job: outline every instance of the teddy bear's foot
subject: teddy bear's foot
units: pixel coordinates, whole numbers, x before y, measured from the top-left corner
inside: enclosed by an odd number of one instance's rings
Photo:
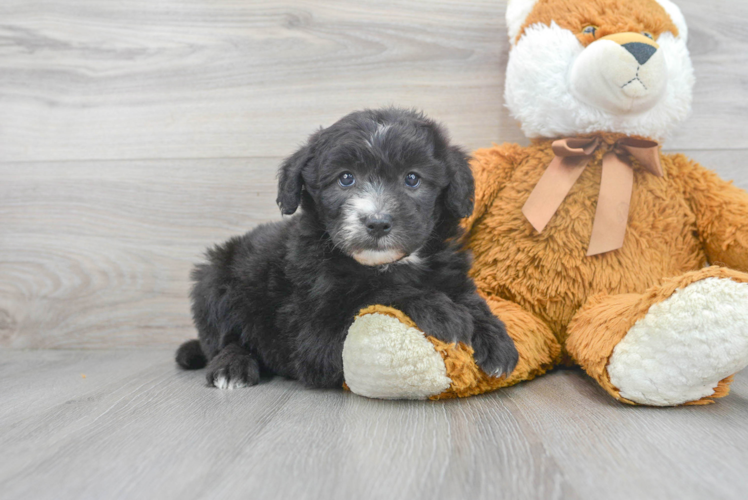
[[[445,363],[442,357],[424,335],[405,315],[394,309],[381,306],[374,306],[358,316],[350,328],[343,349],[344,378],[347,386],[354,393],[371,398],[390,399],[425,399],[440,394],[450,387],[451,381],[447,374]]]
[[[719,382],[748,366],[748,284],[725,278],[712,277],[698,281],[678,290],[667,299],[651,306],[645,316],[634,324],[614,349],[607,368],[611,383],[619,390],[620,396],[635,403],[658,406],[668,406],[696,402],[706,398],[726,395],[726,390],[715,392]]]
[[[477,395],[533,378],[550,369],[560,355],[560,346],[546,325],[518,305],[502,299],[487,296],[486,301],[493,313],[503,320],[519,354],[519,362],[510,376],[496,377],[484,373],[475,361],[473,348],[462,343],[446,343],[422,332],[408,316],[396,309],[380,305],[371,306],[361,311],[350,328],[343,349],[344,375],[347,387],[353,392],[368,397],[384,399],[444,399]]]

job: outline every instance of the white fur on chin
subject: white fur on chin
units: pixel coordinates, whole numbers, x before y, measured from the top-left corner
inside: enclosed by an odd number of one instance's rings
[[[390,264],[403,258],[405,254],[401,251],[395,250],[363,250],[352,253],[352,256],[356,261],[363,265],[370,266],[376,266]]]

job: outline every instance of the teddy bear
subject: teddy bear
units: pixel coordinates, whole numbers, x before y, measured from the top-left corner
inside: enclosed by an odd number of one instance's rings
[[[505,144],[475,151],[471,162],[476,184],[474,213],[464,221],[466,242],[475,257],[471,275],[496,316],[503,320],[521,356],[516,368],[508,377],[492,378],[475,366],[470,345],[444,343],[428,335],[399,310],[378,304],[361,311],[349,330],[343,353],[345,383],[352,392],[374,398],[436,399],[471,396],[535,378],[557,366],[579,366],[612,397],[624,403],[658,406],[707,404],[728,394],[733,375],[748,366],[748,194],[681,154],[662,154],[659,144],[690,112],[694,76],[687,47],[688,27],[678,7],[669,0],[510,0],[505,14],[511,46],[505,85],[505,103],[529,140],[531,145]]]

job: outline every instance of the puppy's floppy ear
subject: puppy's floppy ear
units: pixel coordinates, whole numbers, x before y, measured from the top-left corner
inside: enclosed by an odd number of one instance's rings
[[[447,165],[452,176],[451,183],[446,187],[445,202],[448,210],[454,214],[457,218],[465,218],[472,214],[474,204],[475,188],[473,175],[468,161],[469,157],[458,147],[454,146],[450,146],[447,151],[446,156]]]
[[[307,144],[285,160],[280,167],[278,176],[279,178],[278,193],[276,202],[280,209],[282,214],[287,215],[293,214],[297,209],[301,201],[303,182],[302,171],[304,167],[312,157],[311,148],[309,144]]]

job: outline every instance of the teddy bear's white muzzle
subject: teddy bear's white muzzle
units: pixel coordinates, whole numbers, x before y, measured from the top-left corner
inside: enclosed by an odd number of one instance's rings
[[[662,50],[650,44],[634,42],[620,44],[611,40],[601,39],[589,45],[580,55],[572,65],[570,76],[571,91],[576,98],[589,105],[616,115],[630,115],[644,112],[654,107],[664,94],[667,82],[667,68]]]

